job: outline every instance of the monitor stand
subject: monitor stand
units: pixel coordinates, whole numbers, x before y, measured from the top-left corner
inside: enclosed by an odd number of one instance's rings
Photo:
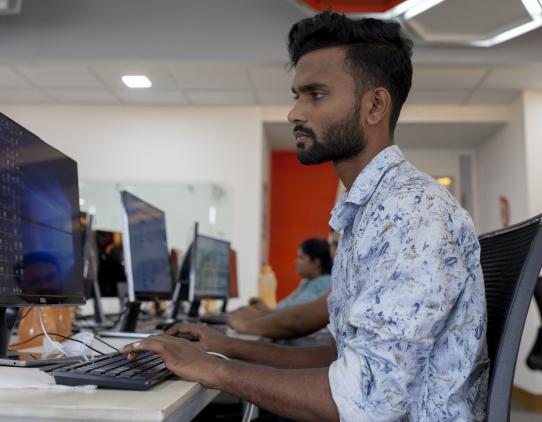
[[[223,300],[223,304],[221,308],[221,312],[222,314],[226,314],[227,312],[228,299],[226,296]]]
[[[11,338],[11,333],[17,319],[18,308],[14,307],[0,307],[0,358],[8,358],[9,354],[8,349]]]
[[[136,301],[134,302],[125,302],[124,305],[119,323],[119,332],[135,332],[136,330],[141,304],[141,302]]]
[[[191,304],[190,309],[188,313],[188,317],[191,318],[198,318],[199,316],[199,310],[201,305],[201,301],[198,299],[194,299]]]

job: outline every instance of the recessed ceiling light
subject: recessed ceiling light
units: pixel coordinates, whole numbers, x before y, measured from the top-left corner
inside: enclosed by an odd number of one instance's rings
[[[148,88],[152,86],[151,82],[146,76],[142,75],[126,75],[122,77],[122,79],[123,83],[127,86],[131,88]]]

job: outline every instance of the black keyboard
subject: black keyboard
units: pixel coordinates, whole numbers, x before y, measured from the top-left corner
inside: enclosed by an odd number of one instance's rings
[[[129,361],[125,354],[115,353],[98,357],[92,361],[76,363],[53,370],[53,375],[57,384],[74,386],[81,385],[95,385],[101,387],[136,390],[145,390],[166,379],[171,373],[166,367],[159,355],[151,352],[143,352],[138,354],[137,360]]]

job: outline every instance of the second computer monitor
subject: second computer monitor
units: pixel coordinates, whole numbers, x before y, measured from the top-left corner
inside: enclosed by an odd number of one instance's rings
[[[190,285],[193,289],[190,299],[213,298],[228,298],[230,295],[230,243],[222,240],[198,234],[195,239],[191,252],[190,279]]]
[[[123,240],[126,272],[128,284],[128,295],[130,301],[153,299],[157,298],[170,299],[172,294],[172,279],[168,252],[164,212],[124,190],[121,194],[123,210]]]

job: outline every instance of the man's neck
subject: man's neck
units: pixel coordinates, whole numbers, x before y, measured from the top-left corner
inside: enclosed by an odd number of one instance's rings
[[[336,173],[344,185],[347,191],[349,191],[357,177],[361,172],[369,163],[370,161],[384,149],[393,144],[390,140],[389,142],[385,142],[371,144],[369,143],[361,153],[347,160],[338,161],[333,163],[335,168]]]

